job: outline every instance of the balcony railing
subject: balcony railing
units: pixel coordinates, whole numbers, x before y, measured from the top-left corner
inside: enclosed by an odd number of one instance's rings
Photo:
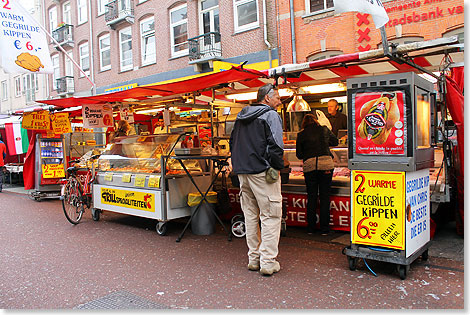
[[[57,87],[57,92],[59,95],[72,94],[75,92],[74,85],[74,77],[72,76],[67,76],[56,79]]]
[[[52,34],[53,38],[62,46],[67,46],[72,47],[74,46],[73,33],[73,25],[64,24],[53,31]]]
[[[125,20],[129,23],[134,23],[134,4],[133,0],[114,0],[105,5],[106,9],[105,14],[105,20],[108,26],[112,28],[118,23]]]
[[[205,61],[220,59],[222,57],[221,42],[221,36],[219,32],[210,32],[188,39],[189,47],[189,55],[190,63],[204,62]]]

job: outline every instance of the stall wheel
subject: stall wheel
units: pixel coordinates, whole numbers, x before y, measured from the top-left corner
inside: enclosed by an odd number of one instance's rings
[[[91,210],[92,218],[95,221],[99,221],[100,219],[101,210],[96,208],[92,208]]]
[[[156,225],[156,230],[157,234],[161,236],[165,236],[167,232],[167,223],[165,222],[158,222]]]
[[[231,224],[233,225],[234,222],[239,221],[243,221],[244,219],[244,218],[243,214],[238,214],[234,215],[231,219]]]
[[[422,253],[421,257],[423,261],[427,261],[429,257],[428,249],[427,249]]]
[[[350,270],[352,271],[356,270],[357,264],[357,258],[355,257],[347,256],[349,267]]]
[[[246,228],[245,223],[243,220],[239,220],[232,223],[231,230],[233,235],[239,238],[241,238],[245,236],[246,234]]]
[[[401,280],[405,280],[409,271],[409,265],[397,265],[397,269]]]

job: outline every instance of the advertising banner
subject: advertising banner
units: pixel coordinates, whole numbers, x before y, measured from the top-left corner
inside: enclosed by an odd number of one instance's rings
[[[61,134],[70,133],[72,132],[71,125],[69,118],[69,114],[67,113],[53,113],[55,114],[51,114],[50,119],[51,119],[52,129],[55,134]]]
[[[352,243],[385,247],[403,250],[405,247],[405,229],[404,225],[405,193],[405,172],[371,171],[364,171],[352,170],[352,176],[351,197],[352,206],[351,233]]]
[[[35,130],[50,130],[50,119],[49,112],[47,111],[40,111],[38,112],[25,112],[23,115],[22,124],[22,128],[26,129]]]
[[[389,18],[381,0],[334,0],[334,8],[336,13],[348,12],[352,11],[357,12],[366,13],[371,15],[374,21],[374,23],[377,29],[385,25],[389,20]]]
[[[42,164],[42,174],[43,178],[64,178],[65,176],[64,164]]]
[[[129,123],[134,123],[134,114],[129,107],[129,105],[121,105],[120,110],[120,114],[121,120],[124,120],[128,122]]]
[[[414,172],[407,172],[406,175],[406,256],[407,258],[428,242],[430,241],[430,190],[429,169],[424,169]]]
[[[83,121],[84,128],[113,127],[113,115],[112,106],[108,105],[96,105],[83,105],[82,109],[82,113]]]
[[[204,147],[212,145],[211,144],[211,140],[212,133],[210,125],[199,125],[198,128],[198,132],[200,147]]]
[[[283,213],[285,213],[287,226],[294,226],[307,227],[307,217],[306,213],[307,205],[307,195],[299,193],[282,193],[283,201]],[[351,215],[350,208],[350,196],[334,196],[330,196],[330,226],[332,230],[350,231],[350,219]],[[242,213],[239,194],[239,189],[229,189],[229,195],[231,207],[233,211],[227,215],[228,219],[238,213]],[[319,220],[319,209],[317,212],[317,223]],[[316,227],[320,229],[319,222]]]
[[[155,194],[146,192],[131,191],[111,188],[107,188],[101,187],[101,203],[120,207],[124,207],[132,209],[146,211],[151,212],[155,212]]]
[[[357,93],[353,95],[353,99],[355,119],[355,154],[380,155],[404,155],[407,136],[406,127],[406,120],[404,107],[405,103],[404,99],[405,95],[402,91],[395,91],[391,92],[373,92]]]
[[[7,1],[2,1],[0,8],[0,44],[1,66],[6,73],[53,73],[53,67],[48,47],[48,40],[45,33],[41,28],[39,23],[20,5],[19,1]]]

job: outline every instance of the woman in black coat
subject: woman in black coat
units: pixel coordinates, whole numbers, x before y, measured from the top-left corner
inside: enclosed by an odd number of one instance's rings
[[[321,126],[318,122],[317,118],[312,114],[306,114],[301,125],[302,130],[297,134],[296,149],[296,154],[297,158],[303,160],[303,169],[308,196],[307,205],[307,212],[308,232],[313,233],[315,229],[316,219],[316,209],[318,201],[318,195],[320,195],[320,227],[322,235],[327,235],[329,232],[330,213],[329,204],[330,191],[334,166],[333,159],[329,147],[338,145],[338,138],[325,126]]]

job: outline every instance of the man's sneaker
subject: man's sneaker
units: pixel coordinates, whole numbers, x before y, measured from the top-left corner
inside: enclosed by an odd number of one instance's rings
[[[270,276],[274,273],[276,273],[280,271],[280,266],[279,262],[275,261],[272,267],[264,267],[260,269],[260,273],[264,276]]]
[[[250,271],[258,271],[260,270],[260,266],[259,262],[249,262],[248,266],[247,266]]]

